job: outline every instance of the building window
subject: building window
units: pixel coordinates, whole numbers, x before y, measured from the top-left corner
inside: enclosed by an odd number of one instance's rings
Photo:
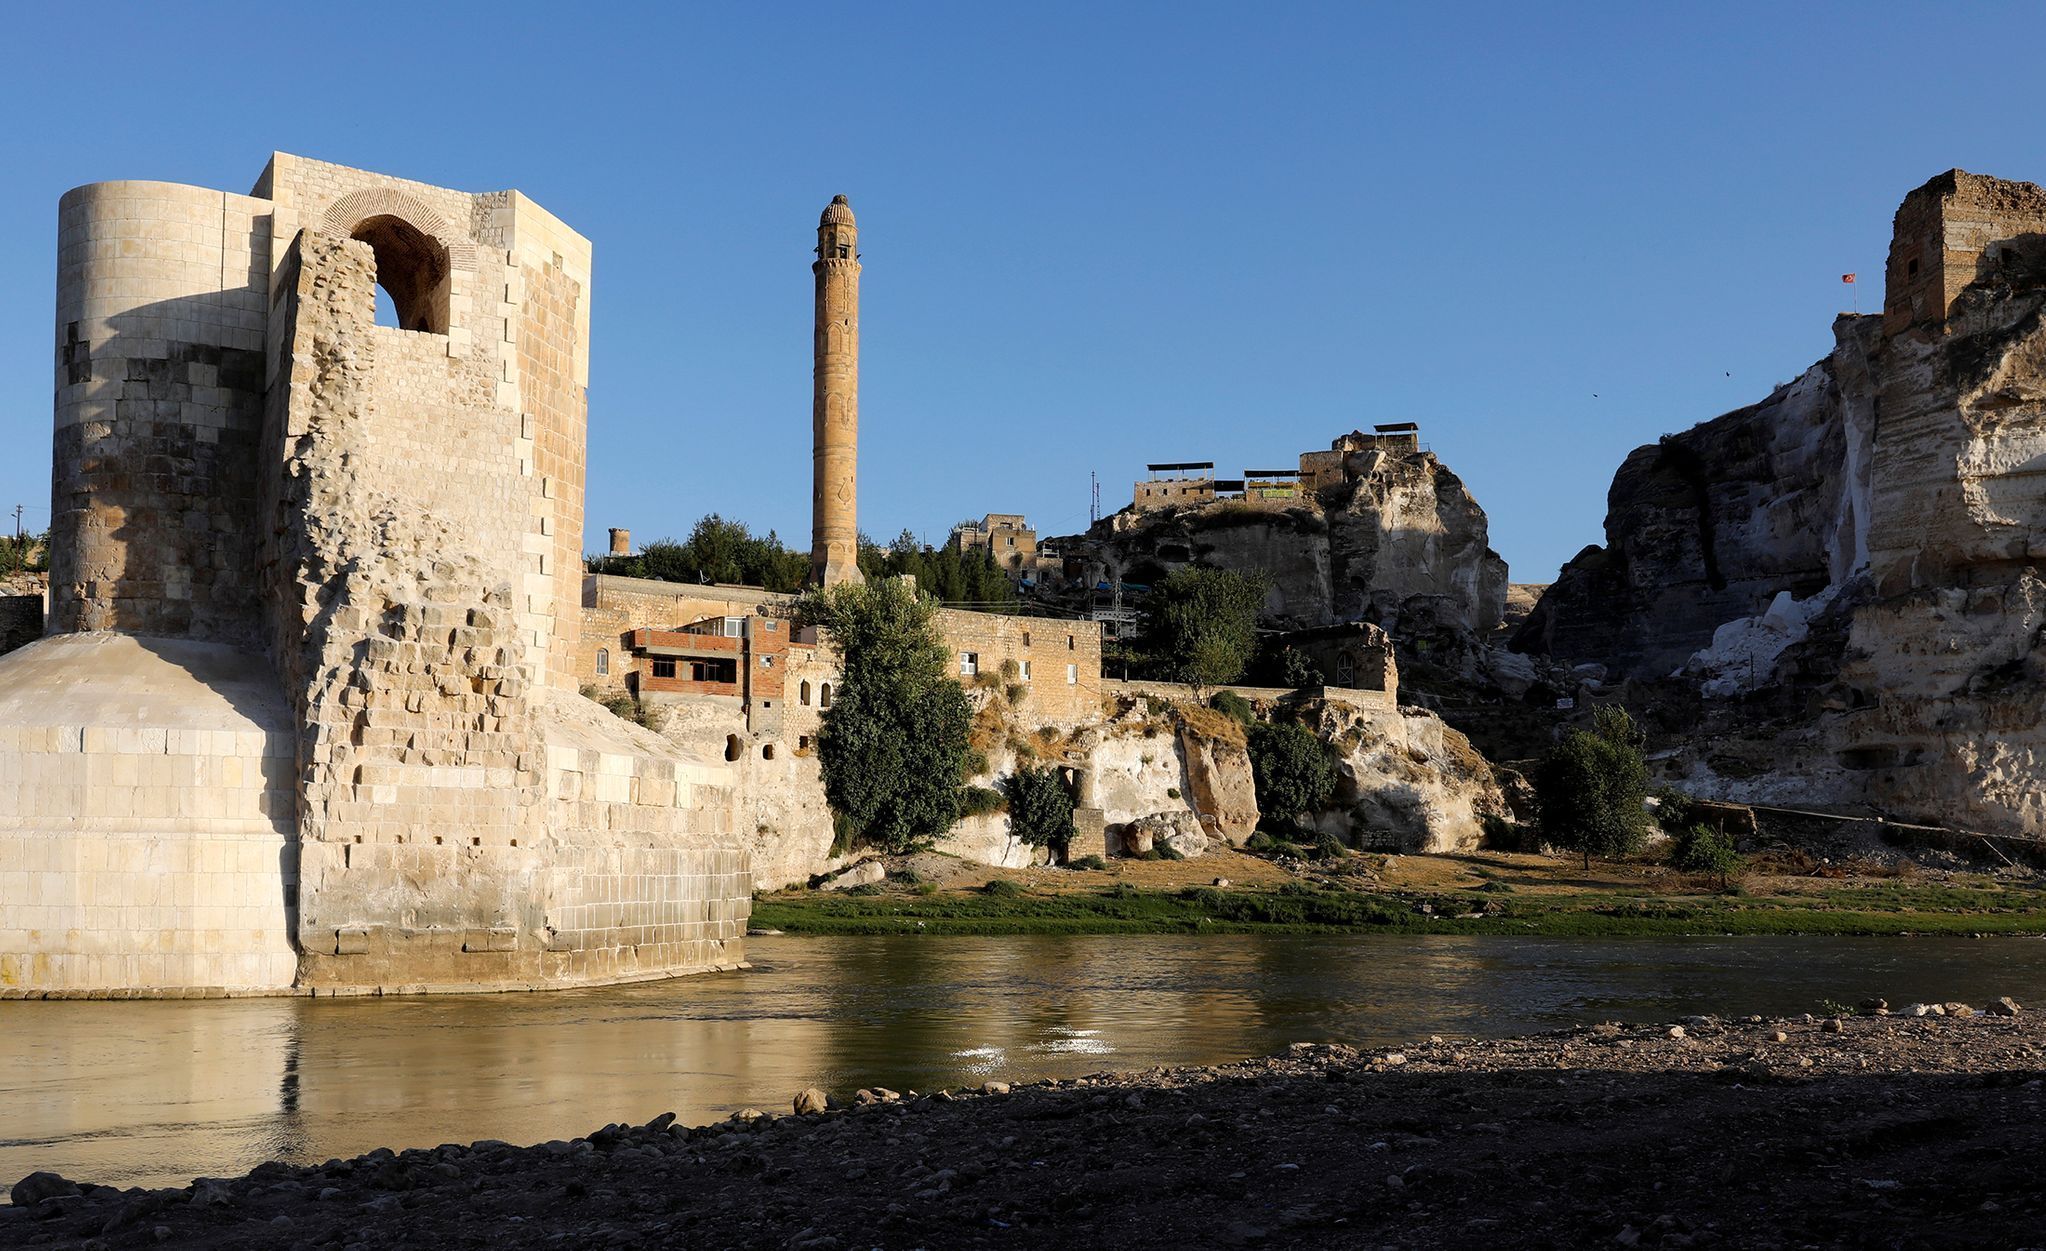
[[[773,743],[763,744],[762,753],[763,759],[772,761],[771,760],[775,759],[775,751]]]
[[[1070,662],[1066,667],[1066,683],[1069,685],[1076,685],[1078,677],[1078,665]]]
[[[1025,648],[1029,648],[1032,643],[1032,637],[1030,632],[1026,630],[1022,634],[1022,644]]]
[[[798,750],[799,754],[809,751],[812,745],[812,738],[808,735],[800,735],[798,739]]]
[[[778,624],[775,620],[770,619],[764,621],[764,629],[769,633],[776,633]]]
[[[807,680],[800,682],[799,691],[799,701],[802,706],[809,706],[811,702],[811,683]]]
[[[1031,682],[1031,662],[1027,659],[1020,662],[1020,680],[1026,683]]]
[[[962,677],[973,677],[978,675],[978,654],[974,652],[960,652],[959,672]]]
[[[1074,635],[1068,634],[1068,651],[1076,650],[1076,640]]]
[[[676,674],[676,662],[674,657],[658,656],[651,660],[652,674],[655,678],[674,678]]]
[[[610,658],[608,649],[601,648],[596,651],[595,672],[597,676],[608,676],[610,671]]]
[[[761,668],[773,668],[774,657],[770,655],[762,655],[760,658]]]
[[[821,684],[820,695],[820,707],[829,709],[832,704],[832,686],[828,683]]]
[[[1011,547],[1015,547],[1015,538],[1012,536],[1006,536],[1006,546]]]
[[[736,762],[743,753],[743,746],[738,736],[734,734],[728,735],[726,743],[724,757],[727,762]]]

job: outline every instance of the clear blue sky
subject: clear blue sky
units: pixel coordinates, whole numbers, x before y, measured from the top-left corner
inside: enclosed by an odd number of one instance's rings
[[[2020,5],[1400,6],[1298,4],[453,6],[398,6],[20,6],[6,14],[0,102],[0,501],[47,525],[55,205],[69,186],[107,178],[161,179],[245,191],[275,148],[473,191],[518,187],[595,241],[588,548],[617,523],[650,540],[714,510],[808,546],[811,255],[817,213],[834,192],[852,198],[863,241],[861,523],[882,540],[907,527],[936,541],[962,516],[1023,510],[1047,533],[1084,526],[1091,469],[1113,510],[1146,460],[1216,460],[1226,469],[1281,464],[1355,426],[1409,418],[1478,495],[1516,580],[1541,581],[1600,532],[1607,484],[1628,449],[1760,397],[1828,351],[1844,271],[1859,271],[1862,310],[1877,308],[1891,214],[1906,191],[1948,167],[2046,181],[2036,78],[2006,56],[2046,44],[2046,11]]]

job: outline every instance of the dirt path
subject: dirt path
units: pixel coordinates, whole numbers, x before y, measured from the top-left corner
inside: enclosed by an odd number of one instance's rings
[[[1494,1041],[1429,1040],[1394,1054],[1298,1043],[1289,1055],[1209,1069],[1161,1070],[1004,1090],[889,1099],[819,1115],[765,1117],[690,1130],[658,1121],[525,1149],[490,1143],[370,1156],[308,1169],[267,1164],[245,1178],[159,1192],[101,1190],[0,1209],[0,1246],[699,1247],[703,1248],[1701,1246],[2019,1247],[2046,1244],[2046,1199],[2035,1164],[2046,1141],[2046,1016],[1916,1017],[1895,1016],[1586,1027],[1564,1033]]]

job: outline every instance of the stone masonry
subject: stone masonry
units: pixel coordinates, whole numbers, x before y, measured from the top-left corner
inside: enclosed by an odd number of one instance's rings
[[[99,184],[67,195],[62,213],[51,637],[0,661],[0,782],[16,801],[0,828],[0,873],[35,872],[36,901],[0,894],[0,995],[479,989],[565,985],[659,976],[739,963],[752,874],[735,832],[731,769],[623,722],[576,695],[590,245],[515,191],[476,196],[278,154],[249,198],[161,184]],[[152,761],[184,751],[181,778],[261,778],[254,818],[213,814],[212,790],[191,791]],[[120,787],[83,825],[69,755],[88,789],[98,777]],[[222,928],[214,898],[257,909],[250,925]],[[162,688],[144,707],[118,699],[121,676]],[[110,744],[96,725],[123,707],[132,725]],[[375,324],[376,287],[391,295],[399,325]],[[224,697],[244,727],[214,733]]]

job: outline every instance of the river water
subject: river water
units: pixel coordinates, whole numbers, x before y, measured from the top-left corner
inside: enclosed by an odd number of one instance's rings
[[[105,1183],[158,1185],[240,1173],[269,1158],[316,1162],[369,1150],[496,1138],[521,1143],[576,1136],[610,1120],[644,1121],[667,1109],[698,1123],[749,1105],[784,1111],[793,1092],[813,1084],[840,1093],[876,1083],[899,1090],[1238,1059],[1304,1040],[1384,1045],[1436,1034],[1501,1035],[1604,1019],[1659,1020],[1695,1013],[1795,1013],[1873,996],[1981,1002],[2002,994],[2046,1005],[2046,940],[1915,938],[1538,939],[1423,936],[1285,937],[1076,936],[987,938],[754,938],[747,943],[752,970],[608,989],[494,996],[133,1002],[0,1002],[0,1185],[42,1168]]]

